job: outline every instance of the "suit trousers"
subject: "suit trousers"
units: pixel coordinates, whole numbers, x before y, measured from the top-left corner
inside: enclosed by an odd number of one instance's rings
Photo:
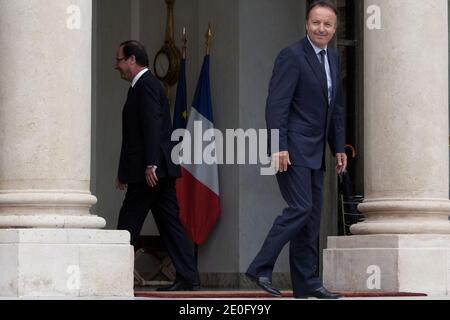
[[[281,193],[288,206],[276,220],[266,238],[260,251],[247,270],[247,274],[253,277],[265,277],[272,279],[273,270],[277,259],[284,246],[289,242],[290,246],[289,259],[292,284],[295,296],[312,292],[322,286],[321,280],[316,276],[318,256],[318,242],[320,231],[320,222],[323,197],[323,188],[324,170],[316,170],[295,166],[290,166],[287,172],[277,173],[277,179]]]
[[[130,231],[131,237],[131,244],[136,247],[137,246],[140,233],[148,213],[151,210],[161,237],[167,249],[169,255],[176,270],[177,276],[177,281],[181,281],[193,285],[199,285],[200,283],[198,271],[190,242],[182,225],[178,217],[179,209],[176,196],[175,182],[176,178],[163,178],[158,181],[157,186],[153,188],[149,187],[146,182],[142,182],[129,184],[125,198],[119,216],[118,229]]]

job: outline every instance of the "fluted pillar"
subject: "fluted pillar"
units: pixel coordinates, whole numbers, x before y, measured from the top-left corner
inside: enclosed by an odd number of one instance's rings
[[[90,192],[91,108],[91,56],[92,0],[0,0],[0,271],[0,297],[61,297],[124,296],[129,297],[133,295],[133,250],[128,232],[99,230],[107,224],[102,217],[90,215],[89,209],[97,200]]]
[[[15,227],[51,227],[102,228],[106,225],[104,219],[89,215],[89,209],[97,200],[89,191],[90,171],[91,107],[91,1],[51,1],[27,0],[0,0],[0,199],[0,228]]]
[[[364,40],[365,80],[365,201],[358,208],[366,217],[365,221],[352,226],[351,231],[355,236],[343,237],[330,237],[324,255],[324,283],[330,289],[344,291],[370,291],[420,293],[436,296],[449,295],[450,235],[449,166],[448,141],[449,128],[448,73],[448,9],[447,0],[365,0],[365,7],[371,15],[381,13],[381,17],[368,16],[370,28],[366,27]],[[381,18],[379,29],[376,25],[377,18]]]
[[[365,6],[376,5],[381,9],[381,30],[365,30],[365,120],[364,124],[365,136],[365,202],[359,208],[366,216],[366,221],[350,228],[353,234],[450,234],[449,167],[448,140],[449,133],[448,116],[448,69],[447,0],[424,1],[418,0],[368,0]]]

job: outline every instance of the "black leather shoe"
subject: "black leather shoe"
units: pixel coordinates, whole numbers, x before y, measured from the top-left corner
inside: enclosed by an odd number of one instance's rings
[[[200,286],[198,285],[192,285],[182,282],[179,281],[175,281],[174,283],[168,286],[164,287],[157,288],[156,291],[163,291],[167,292],[180,291],[198,291],[200,290]]]
[[[339,294],[330,292],[326,288],[322,287],[320,287],[314,291],[304,295],[296,296],[294,297],[297,299],[306,299],[310,297],[313,297],[319,299],[338,299],[343,298],[343,296]]]
[[[248,274],[246,274],[247,277],[259,287],[268,293],[273,295],[277,297],[281,297],[282,296],[281,292],[277,289],[273,287],[270,279],[266,277],[255,277]]]

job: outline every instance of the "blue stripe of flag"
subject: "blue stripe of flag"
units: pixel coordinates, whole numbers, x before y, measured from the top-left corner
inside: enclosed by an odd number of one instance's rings
[[[209,55],[206,55],[203,64],[201,72],[195,93],[192,105],[201,115],[207,119],[213,124],[213,116],[211,94],[210,86],[209,67],[210,59]]]

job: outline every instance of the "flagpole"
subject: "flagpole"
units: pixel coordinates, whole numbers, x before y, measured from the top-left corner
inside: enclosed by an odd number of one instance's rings
[[[211,44],[213,36],[211,26],[211,24],[209,23],[207,32],[205,36],[206,40],[206,55],[209,56],[210,54]],[[198,244],[194,243],[194,255],[197,267],[198,267],[198,254],[199,248]],[[183,41],[185,46],[185,34],[183,34]],[[183,47],[183,56],[185,53],[184,51],[185,47]]]
[[[210,55],[210,52],[211,44],[213,36],[211,26],[211,24],[209,24],[208,29],[206,36],[206,55]]]
[[[182,50],[182,59],[184,59],[185,61],[187,54],[187,38],[186,29],[187,28],[183,27],[182,42],[183,43]],[[194,245],[194,256],[197,269],[198,267],[198,251],[199,247],[195,242]]]
[[[183,43],[182,50],[182,59],[186,59],[187,45],[187,39],[186,28],[184,27],[183,26],[182,43]]]
[[[168,84],[164,84],[164,87],[168,102],[169,106],[171,106],[172,105],[171,90],[170,86]]]

